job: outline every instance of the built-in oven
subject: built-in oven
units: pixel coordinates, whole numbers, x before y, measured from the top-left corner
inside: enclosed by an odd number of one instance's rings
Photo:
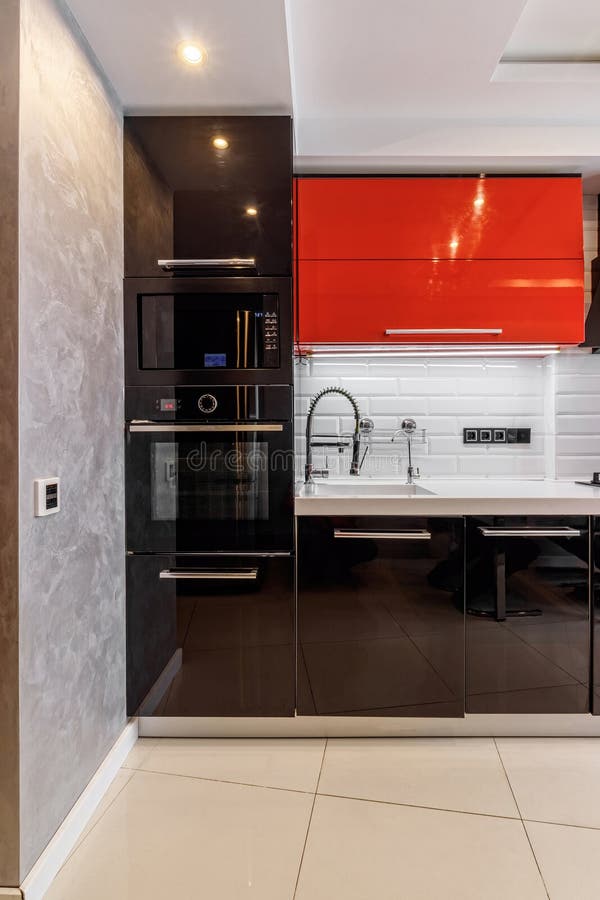
[[[205,277],[197,273],[197,277],[145,278],[129,278],[125,280],[125,364],[127,385],[202,384],[292,384],[292,335],[291,282],[290,278],[246,277]]]
[[[140,387],[128,390],[126,398],[126,510],[127,550],[131,553],[255,554],[292,551],[293,545],[293,494],[294,472],[292,405],[292,387],[280,385]]]

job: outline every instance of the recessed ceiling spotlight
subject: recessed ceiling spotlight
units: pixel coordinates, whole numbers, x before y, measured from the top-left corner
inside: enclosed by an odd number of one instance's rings
[[[206,59],[206,51],[197,44],[189,41],[184,41],[177,45],[178,56],[187,64],[196,66],[202,64]]]
[[[252,216],[253,217],[258,215],[258,210],[256,207],[250,206],[248,207],[247,207],[245,211],[248,216]]]
[[[221,136],[216,136],[218,137],[213,138],[212,143],[215,148],[221,150],[227,149],[229,147],[229,143],[227,139]]]

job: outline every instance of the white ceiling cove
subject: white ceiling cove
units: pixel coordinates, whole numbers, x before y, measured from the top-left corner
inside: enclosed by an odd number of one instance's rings
[[[600,181],[600,106],[594,64],[600,57],[600,2],[590,0],[402,0],[190,0],[69,0],[73,12],[129,113],[288,112],[294,113],[297,171],[579,171]],[[185,68],[174,53],[178,40],[194,37],[208,50],[208,61],[202,68]],[[532,76],[531,61],[560,61],[560,77],[547,69]],[[587,189],[594,190],[599,182],[590,180]]]

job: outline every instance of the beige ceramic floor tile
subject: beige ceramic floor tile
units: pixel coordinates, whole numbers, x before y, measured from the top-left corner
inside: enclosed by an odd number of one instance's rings
[[[600,738],[509,738],[496,741],[523,818],[561,824],[576,825],[600,828]]]
[[[128,769],[138,769],[146,759],[156,743],[156,739],[146,738],[139,738],[123,764],[123,768]]]
[[[235,782],[309,792],[315,792],[326,740],[320,739],[252,739],[163,739],[156,741],[155,745],[140,767],[145,770],[209,779]]]
[[[313,800],[310,795],[140,772],[136,772],[101,820],[63,868],[46,896],[46,900],[188,900],[231,900],[245,897],[263,900],[291,900],[293,893]]]
[[[521,821],[411,808],[369,802],[318,796],[316,802],[295,900],[434,900],[546,900],[546,893]]]
[[[328,741],[319,787],[320,793],[436,808],[519,818],[519,814],[493,740],[485,738],[391,738],[387,739],[341,739]]]
[[[120,769],[87,824],[85,828],[79,837],[71,852],[70,857],[95,826],[105,813],[112,803],[134,774],[134,770]]]
[[[540,823],[526,822],[526,827],[539,865],[549,893],[552,900],[597,900],[600,895],[600,872],[596,863],[600,855],[600,831],[591,829]]]

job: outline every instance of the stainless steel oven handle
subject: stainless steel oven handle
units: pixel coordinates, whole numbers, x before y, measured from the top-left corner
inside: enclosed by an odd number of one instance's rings
[[[504,332],[502,328],[416,328],[412,329],[385,329],[385,335],[441,334],[456,335],[470,334],[493,335],[500,335]]]
[[[141,432],[154,433],[205,432],[283,432],[283,424],[217,424],[213,425],[193,424],[159,424],[148,422],[135,421],[129,424],[129,431],[134,433]]]
[[[403,540],[431,540],[431,533],[424,529],[420,529],[401,531],[384,531],[352,529],[334,529],[334,538],[339,539],[365,538],[378,539]]]
[[[164,270],[169,271],[180,268],[250,268],[255,267],[256,263],[255,258],[222,258],[220,259],[162,259],[157,260],[158,265]]]
[[[233,580],[256,581],[258,576],[258,568],[252,566],[251,568],[191,569],[165,569],[160,571],[159,578],[165,580]]]
[[[580,537],[582,533],[581,530],[569,527],[527,528],[523,528],[489,527],[479,526],[478,530],[485,537],[524,537],[528,538],[541,537],[562,537],[567,538]]]

